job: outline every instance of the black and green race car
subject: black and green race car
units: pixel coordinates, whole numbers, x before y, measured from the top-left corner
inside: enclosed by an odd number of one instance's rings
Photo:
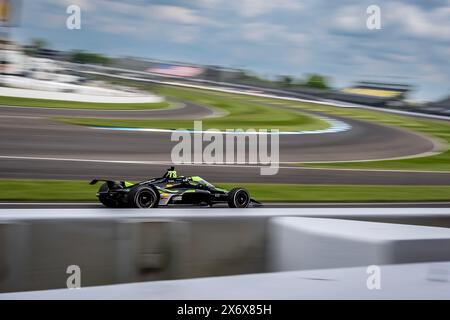
[[[230,190],[221,189],[216,187],[210,183],[198,176],[177,176],[176,170],[172,166],[163,177],[155,178],[137,183],[132,183],[124,181],[101,180],[97,179],[92,180],[89,184],[95,184],[99,181],[104,181],[97,193],[100,202],[107,207],[113,208],[122,207],[147,208],[154,208],[160,206],[164,206],[182,204],[187,204],[205,206],[212,206],[219,203],[225,203],[232,208],[246,208],[250,206],[258,206],[262,204],[251,198],[248,192],[242,188],[234,188]]]

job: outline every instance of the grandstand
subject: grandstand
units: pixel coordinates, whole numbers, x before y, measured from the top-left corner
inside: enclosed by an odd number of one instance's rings
[[[145,72],[151,77],[157,77],[198,79],[204,73],[205,69],[203,66],[179,62],[158,60],[154,59],[145,59],[130,57],[120,58],[112,59],[110,65],[112,67],[124,69],[132,71]]]
[[[341,91],[352,94],[374,97],[385,98],[389,98],[404,99],[409,91],[411,91],[411,86],[402,84],[391,84],[371,82],[361,81],[354,86],[350,88],[346,88]]]
[[[387,98],[391,98],[399,96],[402,93],[398,91],[388,90],[377,89],[363,88],[347,88],[343,90],[343,91],[348,93],[361,95],[372,96]]]
[[[410,85],[381,83],[376,82],[360,81],[355,84],[354,86],[340,90],[327,90],[301,87],[297,87],[284,89],[284,91],[291,92],[296,95],[300,95],[322,99],[338,101],[354,104],[366,105],[371,106],[378,107],[397,108],[395,107],[407,108],[406,104],[404,101],[407,97],[408,93],[413,89]]]
[[[424,109],[426,111],[430,113],[442,114],[443,115],[450,116],[450,96],[442,100],[435,102],[428,103]]]

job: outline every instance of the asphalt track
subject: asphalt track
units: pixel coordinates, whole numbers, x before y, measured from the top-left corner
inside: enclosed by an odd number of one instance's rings
[[[0,178],[89,179],[93,177],[140,180],[146,177],[159,176],[170,164],[170,154],[173,146],[177,143],[170,140],[170,133],[154,132],[134,132],[101,130],[55,122],[51,117],[97,117],[130,119],[143,118],[200,119],[206,117],[217,116],[217,111],[185,101],[170,108],[161,110],[128,110],[118,111],[0,106]],[[189,165],[177,166],[183,175],[198,174],[212,181],[225,182],[238,182],[332,184],[363,184],[446,185],[450,184],[450,173],[343,170],[305,169],[291,166],[290,162],[358,160],[391,158],[415,155],[434,151],[436,147],[434,142],[420,135],[400,129],[369,122],[343,118],[333,117],[350,125],[351,130],[335,133],[280,136],[280,156],[281,168],[276,176],[260,176],[260,167],[224,165],[194,167]]]

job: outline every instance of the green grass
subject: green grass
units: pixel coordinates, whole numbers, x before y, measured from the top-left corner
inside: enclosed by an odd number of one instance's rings
[[[98,189],[99,185],[89,185],[89,181],[78,181],[56,180],[16,180],[2,179],[0,182],[0,200],[34,201],[88,201],[97,200],[95,195]]]
[[[279,184],[266,185],[254,184],[242,184],[242,186],[248,189],[254,198],[263,201],[310,202],[386,202],[390,201],[394,202],[399,201],[446,201],[450,200],[450,186],[414,186],[392,185],[387,186],[379,185],[301,185]],[[233,185],[225,185],[230,187]]]
[[[23,98],[0,96],[0,105],[15,106],[37,107],[56,108],[85,109],[112,110],[134,110],[157,109],[167,108],[170,104],[164,101],[157,103],[94,103],[71,101],[41,99]]]
[[[258,103],[237,99],[235,95],[219,94],[203,90],[166,87],[159,87],[156,91],[158,94],[182,100],[190,101],[217,109],[222,111],[226,114],[218,117],[201,119],[203,122],[203,129],[250,129],[248,128],[261,129],[298,130],[315,130],[324,129],[329,127],[328,123],[316,117],[306,114],[263,106]],[[130,127],[140,128],[193,129],[193,120],[145,120],[98,119],[94,118],[57,118],[60,120],[72,124],[95,126]]]
[[[363,185],[312,185],[280,184],[224,183],[216,185],[230,189],[238,185],[247,188],[255,199],[265,202],[275,201],[298,202],[347,202],[384,201],[450,201],[450,186],[401,186],[397,185],[391,186]],[[5,201],[97,201],[95,194],[99,185],[89,185],[87,181],[49,180],[0,180],[0,200]]]
[[[325,163],[311,163],[305,164],[301,163],[298,165],[305,167],[339,169],[363,169],[386,170],[424,171],[431,171],[450,172],[450,154],[448,151],[443,153],[433,156],[415,158],[411,159],[391,160],[374,161],[366,162],[347,162]]]

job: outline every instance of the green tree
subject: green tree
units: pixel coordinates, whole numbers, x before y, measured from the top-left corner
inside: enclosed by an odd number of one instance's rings
[[[287,87],[291,86],[294,82],[294,81],[293,77],[289,76],[281,76],[278,78],[278,82],[283,86]]]
[[[30,45],[29,47],[25,49],[25,53],[29,55],[37,55],[39,52],[40,51],[49,47],[49,44],[47,40],[40,38],[34,38],[30,40]]]
[[[47,40],[40,38],[34,38],[36,39],[32,39],[31,42],[32,46],[39,50],[47,48],[49,45],[47,41]]]
[[[321,75],[317,74],[310,74],[305,82],[305,86],[313,88],[322,89],[328,89],[329,87],[327,78]]]
[[[81,63],[106,65],[110,63],[110,59],[109,58],[105,56],[100,54],[81,51],[73,51],[70,57],[70,61],[77,63]]]

